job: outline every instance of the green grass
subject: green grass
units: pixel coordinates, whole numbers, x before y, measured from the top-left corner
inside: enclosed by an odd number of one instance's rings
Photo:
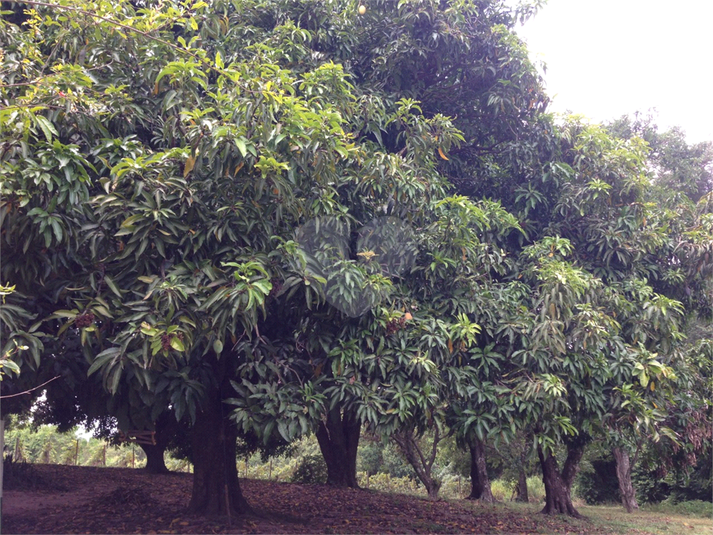
[[[696,535],[700,534],[713,535],[713,521],[710,517],[704,518],[699,516],[683,515],[679,513],[668,513],[653,511],[649,508],[645,507],[630,514],[625,511],[621,506],[582,506],[577,509],[595,523],[612,531],[614,533],[649,533],[659,535]]]
[[[686,501],[676,503],[672,503],[667,500],[660,503],[647,505],[643,506],[645,510],[659,513],[692,516],[703,518],[713,518],[713,503],[700,500]]]
[[[589,532],[628,535],[713,535],[713,519],[670,512],[652,511],[648,506],[629,514],[620,505],[598,506],[590,506],[575,504],[578,510],[587,520],[579,520],[571,518],[559,517],[570,525],[573,533],[585,533]],[[490,507],[490,511],[497,511],[505,517],[509,511],[525,514],[537,522],[539,533],[552,533],[546,516],[538,514],[543,504],[506,502],[490,506],[473,505],[474,509]]]

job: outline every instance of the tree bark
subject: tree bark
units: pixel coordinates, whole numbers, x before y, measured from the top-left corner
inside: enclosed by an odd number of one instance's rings
[[[158,474],[170,472],[166,466],[164,458],[165,452],[172,439],[174,439],[179,429],[179,424],[176,420],[174,414],[170,411],[163,411],[154,424],[154,440],[155,444],[139,444],[146,455],[147,461],[145,469],[148,473]]]
[[[573,443],[567,445],[567,457],[562,472],[562,476],[569,492],[571,492],[571,488],[577,473],[579,469],[579,465],[585,451],[584,442],[579,440]]]
[[[426,457],[422,451],[412,430],[405,430],[391,436],[407,460],[413,468],[417,476],[426,489],[429,499],[434,500],[438,500],[438,493],[441,486],[441,482],[432,477],[431,471],[437,452],[437,445],[440,440],[440,435],[437,427],[434,434],[434,439],[431,453]]]
[[[529,499],[527,481],[527,475],[524,469],[522,467],[519,472],[518,482],[516,488],[516,494],[515,501],[519,502],[528,503]]]
[[[537,450],[543,474],[543,482],[545,487],[546,497],[545,507],[541,510],[541,514],[563,514],[579,518],[583,518],[572,504],[571,495],[571,485],[577,470],[579,461],[583,453],[584,447],[580,446],[568,447],[568,455],[561,473],[556,458],[550,453],[544,454],[539,444]]]
[[[636,493],[632,483],[631,474],[632,476],[632,468],[628,451],[624,448],[614,447],[612,450],[616,463],[616,470],[622,502],[628,513],[630,513],[639,508],[636,498]]]
[[[165,464],[164,457],[165,447],[158,444],[154,445],[148,444],[139,444],[146,456],[147,461],[145,469],[148,473],[155,474],[159,474],[168,473],[169,471]]]
[[[243,496],[239,485],[236,461],[236,445],[237,433],[226,417],[229,409],[222,406],[222,397],[219,389],[213,388],[206,393],[205,403],[197,414],[196,421],[192,429],[192,451],[194,471],[192,494],[189,506],[189,512],[209,516],[228,516],[251,513],[251,508]]]
[[[317,439],[328,470],[327,484],[338,487],[358,488],[356,472],[357,452],[361,428],[361,422],[357,419],[355,414],[349,411],[342,411],[338,408],[334,408],[328,414],[326,422],[320,422],[316,434]]]
[[[490,481],[487,472],[485,449],[485,443],[476,437],[471,437],[468,442],[470,452],[471,462],[470,472],[471,478],[471,492],[468,499],[477,500],[486,503],[492,503],[495,501],[492,494]]]

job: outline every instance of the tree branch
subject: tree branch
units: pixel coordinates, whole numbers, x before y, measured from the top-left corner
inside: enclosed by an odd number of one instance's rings
[[[58,375],[40,385],[25,391],[14,394],[7,395],[3,396],[0,396],[0,399],[4,399],[16,397],[22,395],[28,394],[35,390],[36,390],[59,378],[60,376]]]

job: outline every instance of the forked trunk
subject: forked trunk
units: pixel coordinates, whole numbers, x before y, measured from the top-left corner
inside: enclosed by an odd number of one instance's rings
[[[192,429],[192,452],[194,468],[193,486],[189,509],[193,513],[209,516],[229,516],[253,512],[240,490],[236,462],[236,431],[224,415],[228,412],[227,407],[222,407],[221,396],[218,388],[208,392],[202,410],[197,413],[196,422]]]
[[[632,483],[631,474],[632,476],[632,468],[628,451],[624,448],[614,447],[612,451],[616,462],[616,470],[622,502],[628,513],[630,513],[639,508],[636,498],[636,493]]]
[[[485,443],[476,437],[471,437],[468,442],[470,452],[471,462],[470,472],[471,478],[471,492],[467,499],[478,500],[487,503],[492,503],[495,501],[492,494],[490,481],[487,472],[485,449]]]
[[[327,483],[332,486],[341,487],[358,488],[356,472],[357,452],[361,428],[361,423],[352,412],[335,408],[329,412],[326,422],[321,422],[316,432],[316,436],[327,467],[328,473]]]
[[[560,472],[556,458],[550,453],[544,454],[539,444],[537,450],[543,474],[543,482],[545,487],[546,499],[545,507],[540,512],[544,514],[563,514],[579,518],[583,518],[572,504],[571,495],[571,485],[576,474],[579,461],[583,453],[583,446],[569,447],[564,469]]]
[[[413,430],[408,429],[392,435],[392,437],[407,460],[426,489],[429,499],[434,500],[438,499],[438,493],[442,484],[436,478],[432,477],[432,467],[436,456],[438,443],[440,440],[440,434],[436,427],[431,452],[427,455],[422,451]]]
[[[169,471],[165,464],[164,458],[165,446],[139,443],[139,444],[145,454],[147,462],[145,469],[148,473],[157,474],[168,473]]]
[[[433,501],[438,500],[438,495],[441,485],[439,481],[429,476],[426,481],[423,481],[425,487],[427,492],[428,498]]]
[[[527,481],[527,475],[524,469],[521,468],[519,471],[518,480],[515,491],[516,491],[515,501],[519,502],[528,503],[529,499]]]

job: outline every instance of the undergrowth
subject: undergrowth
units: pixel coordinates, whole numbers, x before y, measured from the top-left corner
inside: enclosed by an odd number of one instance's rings
[[[713,518],[713,503],[700,500],[694,500],[675,503],[669,500],[665,500],[655,504],[647,504],[641,507],[645,511],[667,514],[673,514],[698,517],[703,518]]]

